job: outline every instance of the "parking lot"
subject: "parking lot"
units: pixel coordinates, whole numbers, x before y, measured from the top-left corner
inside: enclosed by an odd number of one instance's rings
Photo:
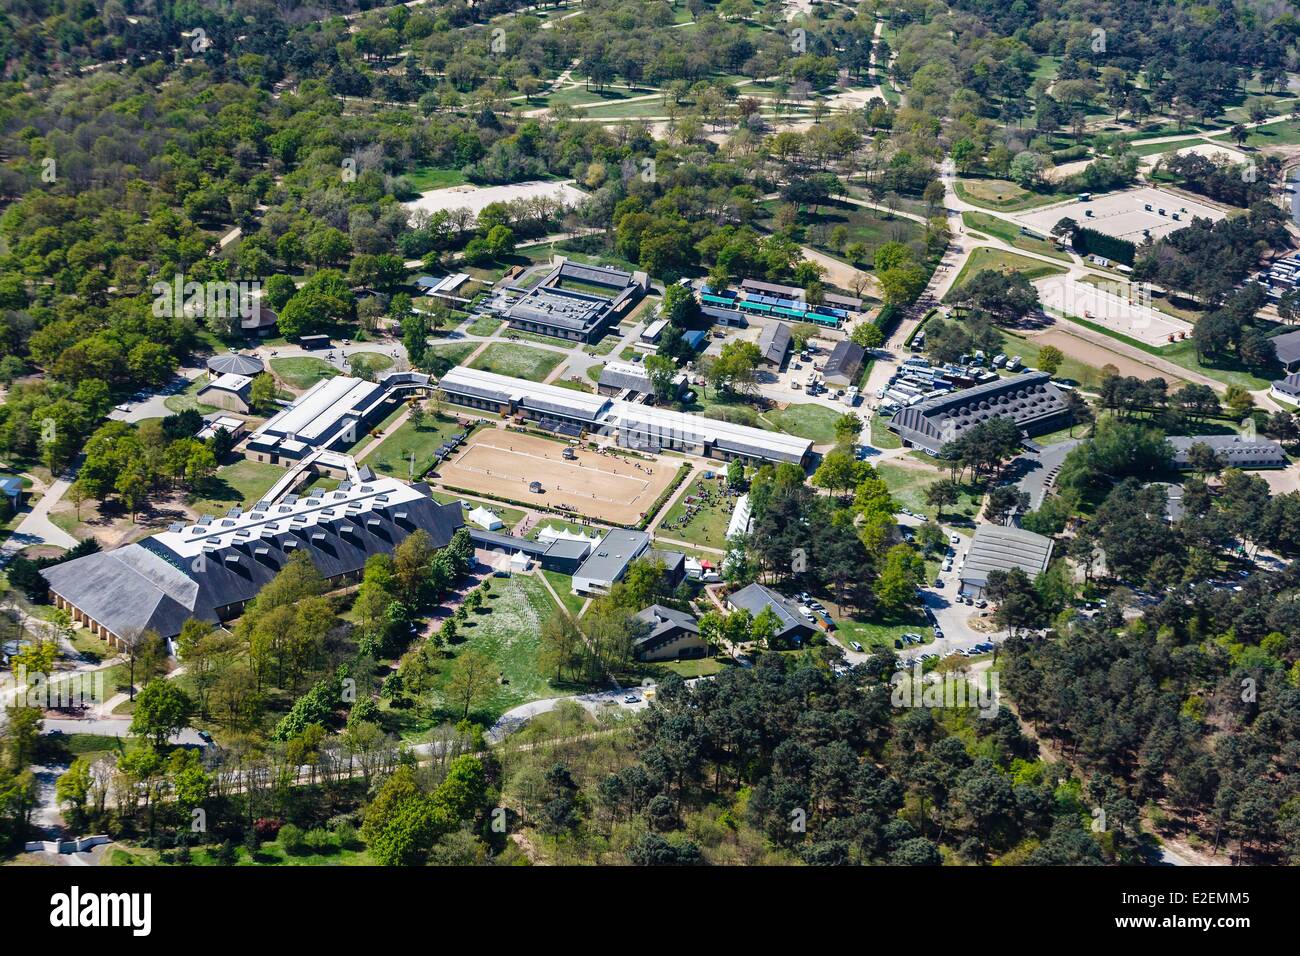
[[[1226,214],[1217,208],[1178,193],[1150,187],[1139,187],[1040,208],[1008,216],[1020,225],[1045,237],[1062,218],[1071,218],[1080,225],[1140,245],[1147,236],[1154,240],[1190,224],[1193,218],[1203,218],[1216,222],[1225,218]]]

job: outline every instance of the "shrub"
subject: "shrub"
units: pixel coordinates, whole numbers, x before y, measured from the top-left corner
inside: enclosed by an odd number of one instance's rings
[[[302,852],[305,845],[305,839],[302,829],[292,824],[285,824],[280,828],[277,841],[286,854],[294,854]]]

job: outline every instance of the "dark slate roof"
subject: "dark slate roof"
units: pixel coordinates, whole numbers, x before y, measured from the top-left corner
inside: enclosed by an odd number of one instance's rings
[[[903,438],[936,454],[947,441],[956,440],[965,430],[986,419],[1001,416],[1010,417],[1016,425],[1023,428],[1040,420],[1065,413],[1067,408],[1061,393],[1051,382],[1051,375],[1045,372],[1028,372],[930,399],[900,410],[894,415],[888,426]]]
[[[648,560],[662,564],[666,572],[671,576],[678,576],[684,573],[686,554],[679,552],[661,550],[651,548],[646,555]]]
[[[846,339],[836,344],[825,364],[822,376],[828,379],[833,376],[853,379],[858,375],[866,354],[865,349],[850,340]]]
[[[1253,467],[1285,467],[1289,461],[1278,442],[1265,439],[1248,439],[1238,434],[1227,435],[1175,436],[1167,439],[1174,450],[1174,464],[1180,468],[1187,467],[1190,450],[1194,445],[1203,444],[1211,448],[1228,467],[1244,468]]]
[[[1293,331],[1276,336],[1271,339],[1278,361],[1287,367],[1300,361],[1300,331]]]
[[[728,602],[736,608],[749,611],[751,615],[756,616],[766,608],[771,607],[777,617],[779,624],[776,636],[780,637],[795,629],[810,631],[814,626],[800,614],[795,603],[785,596],[759,583],[753,583],[727,597]]]
[[[961,568],[960,581],[981,586],[987,583],[989,571],[1022,568],[1032,578],[1047,568],[1053,549],[1053,539],[1024,529],[987,524],[981,524],[977,528]]]
[[[1271,388],[1286,395],[1300,398],[1300,371],[1289,375],[1284,378],[1271,383]]]
[[[548,552],[548,546],[533,540],[518,537],[510,534],[470,527],[469,531],[471,540],[475,545],[490,550],[500,550],[512,552],[522,551],[531,557],[539,558]]]
[[[264,371],[264,366],[261,360],[253,356],[236,353],[217,354],[208,359],[206,363],[208,370],[219,375],[224,374],[235,374],[248,377],[254,376]]]
[[[177,635],[188,616],[216,622],[219,609],[251,600],[277,574],[294,550],[306,550],[318,570],[327,578],[360,571],[371,554],[389,553],[414,530],[425,529],[435,548],[445,547],[463,523],[459,504],[441,505],[426,496],[363,512],[319,519],[315,524],[267,535],[205,552],[196,557],[182,557],[156,536],[109,552],[96,553],[42,570],[52,590],[118,636],[151,627],[167,638]]]
[[[774,365],[780,365],[791,344],[792,338],[789,328],[785,323],[775,322],[764,327],[760,334],[757,345],[764,360]]]
[[[696,618],[691,614],[658,604],[653,604],[643,609],[635,615],[636,620],[647,626],[648,632],[632,641],[634,648],[639,651],[648,650],[683,631],[698,635],[699,630]]]

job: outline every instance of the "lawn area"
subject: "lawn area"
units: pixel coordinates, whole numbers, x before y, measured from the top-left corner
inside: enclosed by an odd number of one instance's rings
[[[465,332],[470,335],[481,336],[490,336],[498,330],[502,324],[502,320],[488,316],[479,316],[466,327]]]
[[[470,714],[471,718],[489,726],[504,712],[527,701],[572,693],[573,689],[555,687],[540,668],[541,643],[539,634],[543,623],[554,612],[556,605],[543,583],[534,575],[514,575],[507,578],[493,577],[491,591],[482,609],[460,627],[458,641],[453,647],[453,657],[442,660],[440,673],[434,680],[434,702],[436,707],[451,711],[448,716],[458,720],[462,715],[458,706],[445,700],[444,695],[450,679],[454,656],[474,647],[492,659],[503,677],[489,700]]]
[[[576,619],[581,611],[586,599],[572,591],[572,576],[551,570],[543,570],[542,573],[555,591],[559,595],[566,610]]]
[[[465,430],[458,420],[427,415],[418,429],[409,419],[395,430],[387,434],[381,443],[365,460],[375,471],[390,476],[406,478],[410,472],[412,452],[414,456],[414,475],[418,478],[433,465],[436,450],[452,435]]]
[[[932,632],[921,612],[916,612],[914,617],[881,621],[868,621],[850,617],[835,621],[838,627],[831,633],[846,649],[853,640],[859,642],[865,651],[886,650],[892,654],[895,650],[893,642],[907,632],[920,634],[928,644],[933,640]]]
[[[450,342],[448,343],[439,343],[429,346],[425,363],[428,371],[439,377],[452,368],[461,364],[478,348],[479,343],[469,342]]]
[[[172,412],[178,413],[193,409],[204,415],[210,414],[219,410],[217,407],[208,405],[199,401],[196,394],[208,384],[207,376],[201,376],[198,380],[191,382],[183,391],[165,398],[164,403],[165,407]]]
[[[1098,388],[1103,380],[1102,370],[1070,357],[1068,353],[1056,371],[1057,377],[1074,381],[1090,389]],[[1008,356],[1019,355],[1025,366],[1038,368],[1040,349],[1031,339],[1018,336],[1003,330],[999,329],[1003,344],[1002,351]]]
[[[466,511],[472,510],[480,505],[495,513],[503,522],[507,528],[511,528],[524,518],[524,512],[520,510],[506,506],[498,502],[469,495],[438,491],[434,490],[429,494],[433,499],[443,504],[463,501],[468,503],[469,507]]]
[[[1127,152],[1140,158],[1148,156],[1173,152],[1191,146],[1202,144],[1206,141],[1200,136],[1186,139],[1162,143],[1136,143],[1129,146]]]
[[[564,360],[563,353],[511,343],[493,342],[471,363],[470,367],[498,374],[540,382]]]
[[[977,247],[971,253],[949,292],[945,297],[945,301],[949,300],[957,289],[975,275],[984,270],[993,269],[1006,273],[1017,272],[1022,274],[1030,281],[1056,274],[1063,274],[1068,271],[1063,267],[1053,266],[1042,261],[988,247]]]
[[[901,439],[893,432],[888,430],[885,420],[878,415],[872,415],[869,427],[869,444],[876,448],[887,450],[902,447]]]
[[[278,378],[294,389],[305,390],[324,378],[341,374],[337,368],[321,359],[307,356],[275,358],[270,360],[271,369]]]
[[[459,169],[422,166],[403,174],[406,181],[416,192],[423,192],[460,185],[467,181]]]
[[[691,483],[666,515],[658,530],[663,535],[707,547],[722,549],[726,548],[726,533],[736,498],[727,495],[725,478],[717,477],[710,479],[699,476]]]
[[[820,404],[810,403],[789,405],[784,408],[764,413],[764,417],[782,432],[811,440],[818,444],[835,442],[835,423],[843,413]]]
[[[970,178],[957,180],[955,190],[959,197],[969,203],[991,209],[1008,211],[1028,209],[1058,201],[1065,197],[1052,193],[1034,193],[1010,181],[992,178]]]
[[[235,505],[245,506],[257,503],[285,473],[285,469],[271,464],[251,461],[244,459],[218,469],[205,490],[204,496],[193,503],[194,510],[202,514],[224,515]]]
[[[1072,261],[1068,254],[1056,248],[1054,244],[1046,240],[1022,234],[1017,226],[1006,220],[988,213],[974,212],[963,212],[962,217],[966,227],[998,239],[1020,249],[1068,262]]]
[[[875,250],[888,241],[915,242],[922,237],[923,227],[912,220],[875,209],[839,201],[818,204],[815,212],[806,208],[800,210],[794,238],[832,256],[843,258],[842,247],[832,245],[830,239],[832,231],[842,226],[846,231],[844,246],[861,242],[867,250],[863,268],[874,268],[873,258]],[[763,204],[770,217],[780,203],[774,201]],[[769,229],[772,225],[769,218],[763,225]]]
[[[932,518],[936,517],[936,509],[925,502],[925,491],[927,487],[947,475],[936,471],[887,463],[876,465],[877,475],[884,481],[897,505]],[[983,495],[972,491],[969,485],[963,485],[958,504],[945,506],[943,514],[945,522],[960,516],[971,517],[975,515],[978,501]]]
[[[1290,120],[1250,129],[1244,145],[1252,147],[1275,146],[1291,146],[1300,144],[1300,121]],[[1219,136],[1210,138],[1217,140],[1228,140],[1228,133]]]
[[[382,373],[392,368],[395,363],[393,358],[389,355],[378,352],[365,351],[349,354],[347,361],[349,369],[351,369],[353,360],[362,359],[373,373]]]

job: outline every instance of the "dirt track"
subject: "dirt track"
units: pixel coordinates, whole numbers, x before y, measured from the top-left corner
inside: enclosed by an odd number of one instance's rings
[[[1100,369],[1107,365],[1114,366],[1121,375],[1138,377],[1143,380],[1158,377],[1164,378],[1173,388],[1186,383],[1186,379],[1178,379],[1167,373],[1073,335],[1060,327],[1029,335],[1030,340],[1039,347],[1050,344],[1060,348],[1065,355],[1087,365]]]
[[[600,454],[536,436],[490,429],[474,437],[459,454],[439,467],[439,480],[442,484],[553,508],[566,504],[576,517],[586,516],[614,523],[635,524],[671,482],[677,470],[673,465],[650,460],[624,459],[615,453]],[[562,457],[565,447],[574,447],[578,458],[569,462]],[[541,481],[543,493],[529,492],[532,481]]]

